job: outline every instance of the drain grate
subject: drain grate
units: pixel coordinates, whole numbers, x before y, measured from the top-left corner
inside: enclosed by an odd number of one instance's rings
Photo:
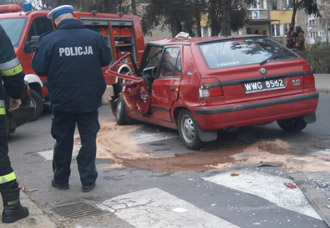
[[[106,211],[100,209],[95,206],[82,202],[78,202],[78,203],[60,206],[53,208],[52,211],[53,211],[60,216],[70,219],[83,218],[81,217],[92,216],[99,216],[110,212]]]

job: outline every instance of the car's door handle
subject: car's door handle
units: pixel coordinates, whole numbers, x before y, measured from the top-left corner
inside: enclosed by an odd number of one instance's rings
[[[174,86],[173,88],[172,86],[170,89],[171,92],[174,92],[175,90]]]

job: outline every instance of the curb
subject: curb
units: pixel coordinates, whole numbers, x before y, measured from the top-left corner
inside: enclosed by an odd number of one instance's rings
[[[330,94],[330,89],[317,88],[317,90],[319,93],[326,94]]]
[[[5,224],[3,224],[0,220],[0,227],[13,228],[23,227],[34,228],[57,228],[56,224],[46,215],[43,212],[30,198],[30,197],[21,190],[20,195],[20,200],[22,205],[27,207],[29,210],[29,215],[27,218],[21,219],[13,223]],[[0,206],[0,210],[2,213],[3,208],[2,203]]]

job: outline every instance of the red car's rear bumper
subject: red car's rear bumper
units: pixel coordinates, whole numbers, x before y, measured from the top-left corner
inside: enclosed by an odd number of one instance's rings
[[[282,119],[286,119],[306,115],[315,112],[317,107],[319,94],[317,93],[313,93],[309,94],[299,95],[264,101],[260,101],[214,107],[210,107],[210,106],[194,108],[193,111],[195,118],[199,126],[203,130],[213,130],[222,129],[228,127],[235,127],[266,123]]]

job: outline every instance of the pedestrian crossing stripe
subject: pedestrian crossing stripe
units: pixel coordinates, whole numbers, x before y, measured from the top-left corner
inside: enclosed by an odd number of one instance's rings
[[[97,206],[104,210],[108,210],[112,212],[121,219],[127,222],[137,228],[144,228],[149,227],[156,228],[173,227],[171,228],[180,227],[194,227],[213,228],[217,227],[226,228],[237,228],[239,227],[225,220],[206,212],[187,202],[157,188],[152,188],[145,190],[134,192],[119,196],[113,198],[105,201],[101,204]]]
[[[53,150],[48,150],[44,151],[38,152],[39,155],[43,157],[46,161],[52,161],[53,159]],[[78,148],[74,147],[72,155],[72,159],[75,159],[77,156],[79,152],[80,148]]]
[[[303,214],[317,219],[322,220],[320,216],[310,204],[304,195],[299,188],[290,189],[283,184],[292,181],[291,179],[281,177],[255,171],[242,170],[240,171],[239,170],[224,173],[209,177],[203,178],[204,180],[233,189],[253,195],[263,198],[275,204],[280,207]],[[239,175],[232,176],[231,173],[238,173]]]

